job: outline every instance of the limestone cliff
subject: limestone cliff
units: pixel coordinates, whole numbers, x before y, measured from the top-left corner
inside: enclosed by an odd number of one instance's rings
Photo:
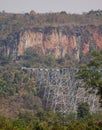
[[[45,55],[49,54],[53,54],[56,58],[60,58],[65,56],[67,54],[74,57],[76,60],[80,60],[79,58],[81,54],[86,55],[92,50],[90,49],[102,49],[102,26],[97,26],[92,25],[88,26],[79,26],[67,27],[69,26],[63,27],[52,27],[36,28],[24,29],[22,30],[18,33],[9,36],[6,42],[0,41],[0,49],[2,49],[2,53],[4,50],[6,55],[7,55],[11,54],[13,58],[19,56],[23,55],[24,52],[27,48],[32,47],[38,51],[42,52]]]
[[[76,58],[79,59],[79,41],[78,43],[79,37],[73,34],[67,34],[71,32],[69,30],[68,32],[64,29],[67,29],[62,27],[63,28],[48,28],[40,29],[34,30],[36,29],[29,30],[25,30],[25,31],[20,33],[20,37],[18,49],[18,55],[22,55],[23,53],[26,49],[27,48],[32,47],[38,49],[40,49],[44,55],[49,54],[49,53],[54,54],[54,56],[57,58],[66,56],[64,55],[68,53],[71,55],[72,54],[76,55]]]
[[[56,58],[63,57],[68,53],[69,55],[73,55],[78,61],[81,52],[85,55],[89,53],[87,52],[90,52],[91,47],[95,47],[95,49],[102,49],[102,33],[100,33],[100,27],[90,26],[86,26],[84,27],[75,27],[71,28],[67,27],[54,27],[30,29],[25,30],[20,32],[20,36],[18,48],[18,55],[22,55],[26,48],[32,47],[36,49],[40,49],[44,55],[48,54],[49,53],[53,53]]]

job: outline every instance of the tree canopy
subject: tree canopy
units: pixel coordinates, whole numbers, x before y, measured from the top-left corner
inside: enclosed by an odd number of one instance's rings
[[[98,51],[96,53],[96,51],[92,53],[91,59],[90,59],[89,63],[85,64],[80,66],[78,74],[78,78],[83,80],[85,84],[84,86],[87,88],[92,88],[93,90],[98,89],[98,93],[100,96],[100,100],[102,103],[102,50]]]

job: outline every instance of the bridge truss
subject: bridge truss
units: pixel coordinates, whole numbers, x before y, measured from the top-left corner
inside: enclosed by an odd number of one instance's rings
[[[30,74],[31,75],[35,77],[36,79],[37,84],[38,88],[38,94],[40,94],[40,92],[43,92],[43,97],[42,99],[45,104],[45,106],[46,108],[51,110],[60,112],[64,114],[65,113],[75,112],[77,109],[78,104],[81,102],[88,102],[90,106],[90,111],[92,112],[96,112],[99,105],[98,106],[97,98],[96,94],[91,93],[90,95],[88,92],[88,90],[86,90],[82,87],[79,87],[81,83],[82,86],[82,82],[80,80],[76,80],[76,74],[77,70],[76,69],[62,68],[30,68],[22,67],[23,70],[27,70]]]

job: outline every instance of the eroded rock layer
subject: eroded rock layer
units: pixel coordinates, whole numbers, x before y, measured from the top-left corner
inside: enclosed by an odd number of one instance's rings
[[[49,53],[54,54],[55,58],[64,57],[66,53],[67,54],[75,56],[76,59],[79,60],[79,56],[81,52],[85,55],[89,53],[92,48],[98,49],[102,49],[102,34],[100,28],[100,27],[91,26],[87,26],[85,27],[71,27],[73,28],[65,27],[52,27],[28,29],[20,32],[19,42],[18,47],[18,55],[22,55],[26,48],[32,47],[36,49],[40,49],[44,55],[48,54]]]
[[[15,33],[17,34],[12,34],[8,36],[7,40],[0,40],[0,43],[1,55],[12,55],[13,58],[16,58],[17,56],[21,56],[27,48],[31,47],[45,55],[50,54],[52,54],[56,57],[54,58],[59,58],[63,57],[67,54],[77,59],[75,60],[80,60],[80,55],[87,55],[90,51],[100,49],[102,49],[102,26],[97,26],[92,25],[88,26],[83,26],[77,27],[79,26],[67,27],[69,26],[63,27],[64,26],[58,27],[52,27],[36,28],[24,29],[19,32]]]

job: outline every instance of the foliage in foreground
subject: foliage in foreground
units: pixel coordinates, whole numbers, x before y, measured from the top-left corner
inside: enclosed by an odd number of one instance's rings
[[[55,121],[53,120],[54,118],[50,118],[55,114],[52,114],[52,116],[50,115],[51,116],[46,118],[49,120],[41,120],[36,116],[25,115],[21,116],[17,119],[15,120],[9,119],[2,117],[0,117],[0,130],[102,130],[102,118],[98,118],[96,119],[91,117],[83,119],[70,121],[68,118],[66,121],[62,119],[65,119],[65,114],[62,118],[61,117],[59,118],[60,120],[56,120],[56,118]]]

